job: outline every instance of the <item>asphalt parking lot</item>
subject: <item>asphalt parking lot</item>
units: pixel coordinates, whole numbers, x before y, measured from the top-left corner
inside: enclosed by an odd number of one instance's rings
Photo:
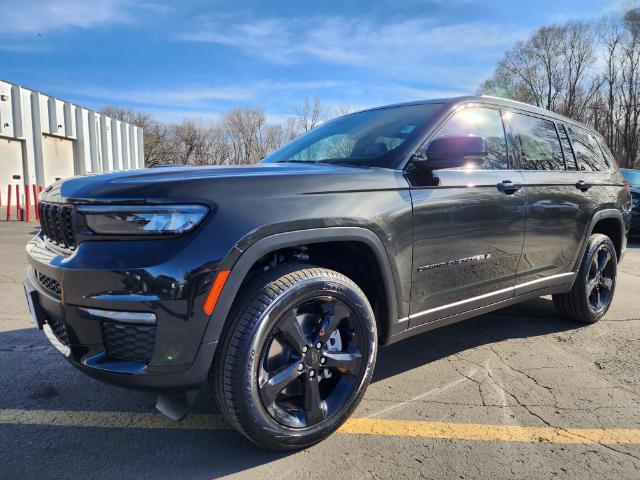
[[[140,478],[213,478],[229,475],[245,478],[498,478],[593,478],[640,479],[640,244],[631,244],[621,265],[615,301],[605,320],[587,327],[557,317],[549,298],[542,298],[413,338],[380,350],[374,379],[354,417],[338,434],[308,450],[286,454],[261,451],[227,427],[217,414],[210,390],[201,392],[195,414],[182,423],[173,423],[154,411],[155,396],[131,391],[90,380],[66,363],[28,319],[21,283],[25,267],[23,245],[35,230],[33,224],[0,223],[0,284],[0,478]]]

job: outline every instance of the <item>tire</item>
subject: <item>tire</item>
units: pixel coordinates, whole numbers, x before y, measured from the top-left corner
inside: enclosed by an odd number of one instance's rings
[[[376,323],[370,304],[361,289],[347,277],[334,271],[301,264],[280,266],[277,270],[260,274],[243,287],[231,311],[220,341],[210,378],[220,410],[229,423],[258,446],[276,450],[296,450],[319,442],[339,428],[354,411],[365,392],[373,373],[377,347]]]
[[[602,234],[592,234],[589,240],[572,289],[568,293],[553,295],[554,306],[560,314],[573,320],[586,323],[595,323],[605,315],[611,304],[615,290],[617,271],[617,256],[615,248],[610,238]]]

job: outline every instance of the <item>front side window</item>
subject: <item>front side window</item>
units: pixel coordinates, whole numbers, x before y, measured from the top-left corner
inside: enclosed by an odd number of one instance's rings
[[[608,170],[608,165],[598,144],[594,136],[585,129],[571,125],[568,128],[570,137],[578,166],[579,169],[585,171],[603,171]]]
[[[507,143],[504,128],[499,110],[490,108],[472,107],[460,111],[454,114],[439,131],[435,138],[466,136],[475,136],[484,138],[487,154],[483,163],[474,165],[475,169],[510,169],[507,153]]]
[[[526,170],[565,170],[563,155],[559,139],[554,122],[544,119],[518,113],[514,113],[513,118],[513,123],[517,131],[519,144],[521,153],[522,168]]]
[[[443,104],[418,104],[383,108],[346,115],[316,127],[265,158],[262,163],[299,162],[328,163],[396,168],[405,154],[412,153],[421,139],[427,124],[437,112],[443,108]]]

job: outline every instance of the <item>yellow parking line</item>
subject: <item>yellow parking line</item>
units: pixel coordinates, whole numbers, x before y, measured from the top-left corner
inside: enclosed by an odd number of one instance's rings
[[[472,424],[363,418],[350,418],[338,431],[343,434],[448,439],[452,440],[562,443],[567,444],[640,444],[640,429],[623,429],[619,428],[603,429],[536,427],[481,424]],[[230,428],[220,415],[193,414],[180,422],[174,422],[160,414],[148,413],[93,411],[68,411],[0,409],[0,424],[70,427],[166,429],[220,430]]]
[[[33,425],[72,427],[123,428],[164,429],[227,429],[231,428],[224,420],[221,415],[209,415],[195,414],[188,416],[184,421],[176,422],[158,413],[113,412],[107,411],[79,411],[57,410],[34,410],[0,409],[0,424]]]
[[[640,444],[640,429],[597,429],[538,427],[482,424],[470,424],[362,418],[352,418],[341,427],[340,432],[352,434],[433,438],[459,440],[526,442],[568,443],[589,444],[597,443],[612,444]]]

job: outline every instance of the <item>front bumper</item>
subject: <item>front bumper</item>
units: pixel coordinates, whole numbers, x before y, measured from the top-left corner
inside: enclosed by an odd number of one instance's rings
[[[201,308],[216,270],[216,265],[206,265],[189,269],[193,262],[183,256],[189,251],[186,238],[154,241],[120,242],[85,242],[71,255],[65,256],[48,247],[44,239],[38,236],[27,245],[28,266],[24,289],[31,294],[34,311],[40,326],[45,326],[59,343],[57,347],[69,362],[85,373],[99,380],[134,388],[162,393],[177,393],[195,389],[205,382],[215,353],[216,341],[202,342],[209,317]],[[86,313],[95,312],[137,312],[155,315],[155,324],[139,325]],[[115,269],[104,269],[104,262],[119,267]],[[164,254],[148,254],[160,249]]]

